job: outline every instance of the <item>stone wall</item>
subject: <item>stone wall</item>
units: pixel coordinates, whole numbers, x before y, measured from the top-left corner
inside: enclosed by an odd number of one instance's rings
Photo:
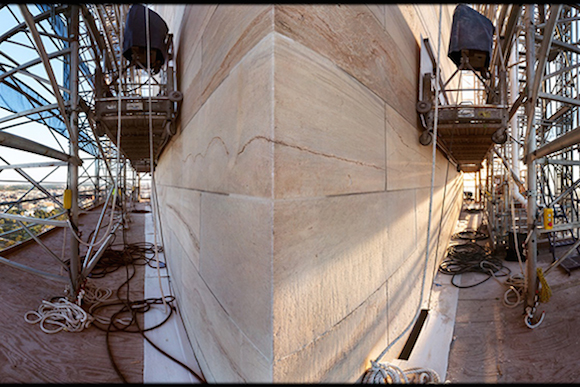
[[[207,380],[214,382],[352,382],[359,379],[372,360],[409,325],[419,307],[425,265],[432,159],[432,148],[418,145],[419,130],[416,109],[420,36],[437,37],[438,5],[156,5],[174,35],[179,88],[184,94],[177,132],[159,159],[156,178],[167,260],[185,325]],[[426,272],[425,301],[437,262],[442,258],[461,206],[462,178],[439,150],[437,154],[431,230],[431,253]],[[442,59],[446,52],[453,5],[443,5]],[[402,338],[388,355],[396,356],[405,342]],[[447,62],[444,71],[454,70]]]

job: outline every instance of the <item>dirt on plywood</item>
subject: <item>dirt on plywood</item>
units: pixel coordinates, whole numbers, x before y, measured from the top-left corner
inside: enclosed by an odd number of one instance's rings
[[[450,349],[446,380],[455,383],[580,383],[580,369],[578,365],[577,355],[580,342],[580,299],[578,295],[580,288],[580,270],[571,271],[569,276],[563,268],[556,268],[545,275],[552,292],[549,302],[539,304],[538,313],[545,311],[544,319],[535,329],[529,329],[524,322],[524,304],[511,308],[504,306],[502,300],[508,287],[504,284],[505,277],[492,278],[475,287],[460,289],[453,339]],[[540,248],[538,252],[538,266],[545,270],[552,262],[552,255],[545,249]],[[482,274],[468,273],[461,275],[460,283],[464,285],[481,279]],[[512,274],[521,273],[519,262],[504,261],[504,265],[510,268]],[[556,256],[562,256],[567,247],[559,247]]]
[[[24,319],[25,313],[37,309],[43,300],[64,296],[64,283],[58,282],[5,265],[0,265],[0,306],[2,313],[0,326],[0,383],[120,383],[121,379],[114,370],[108,352],[104,331],[92,326],[80,332],[61,332],[53,334],[44,333],[37,324],[27,323]],[[110,347],[116,363],[129,383],[143,383],[143,337],[138,334],[112,333]],[[1,254],[6,258],[48,272],[59,274],[59,265],[36,243],[32,242],[7,254]],[[124,237],[129,243],[144,242],[144,213],[130,213],[129,228],[118,232],[114,244],[122,243]],[[70,253],[64,238],[63,228],[43,236],[42,241],[59,256],[64,252],[64,260],[69,259]],[[115,291],[126,279],[126,271],[122,268],[101,278],[91,280],[95,286]],[[130,285],[130,295],[132,299],[143,299],[143,266],[136,266],[136,274]],[[101,212],[99,208],[79,216],[80,230],[93,230]],[[145,210],[145,203],[138,203],[138,210]],[[83,239],[87,240],[89,231],[85,231]]]

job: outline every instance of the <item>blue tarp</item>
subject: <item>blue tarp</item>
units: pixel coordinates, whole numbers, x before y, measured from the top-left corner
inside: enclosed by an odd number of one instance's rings
[[[0,107],[5,109],[14,113],[20,112],[43,106],[49,105],[51,103],[17,78],[10,77],[5,79],[0,84]],[[32,119],[44,119],[39,123],[44,124],[66,137],[69,138],[67,129],[58,109],[52,109],[29,116]],[[94,156],[99,154],[91,139],[86,133],[79,131],[79,146],[85,151]],[[30,100],[26,97],[29,96]]]
[[[7,77],[0,84],[0,107],[12,112],[16,113],[47,105],[52,103],[17,78],[13,77]],[[66,137],[69,138],[66,125],[58,109],[53,109],[31,115],[30,119],[37,119],[39,123],[44,124]],[[98,151],[92,140],[93,139],[81,130],[79,132],[79,148],[94,156],[98,156]],[[61,17],[50,17],[49,21],[56,35],[67,37],[67,28]],[[64,83],[64,87],[69,88],[70,80],[70,61],[65,59],[63,67]],[[51,10],[51,6],[46,4],[37,4],[38,8],[43,12]],[[68,47],[68,43],[64,40],[60,40],[62,46],[60,49]],[[64,92],[63,97],[66,102],[70,97],[69,93]],[[82,61],[80,65],[85,67],[88,74],[88,67]],[[0,74],[4,72],[4,69],[0,69]]]

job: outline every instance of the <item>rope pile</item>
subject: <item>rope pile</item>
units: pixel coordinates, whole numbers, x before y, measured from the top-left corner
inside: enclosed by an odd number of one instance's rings
[[[149,265],[154,268],[165,266],[165,262],[157,262],[154,257],[156,249],[162,252],[162,247],[149,243],[122,244],[122,249],[116,249],[112,246],[108,247],[103,253],[102,257],[89,276],[91,278],[101,278],[121,268],[125,268],[126,280],[117,288],[116,292],[106,288],[99,288],[93,285],[89,279],[82,285],[76,303],[63,298],[55,297],[49,301],[43,300],[41,305],[37,311],[29,311],[24,316],[25,321],[31,324],[40,323],[41,330],[46,333],[56,333],[61,331],[74,332],[80,332],[90,326],[105,332],[105,340],[108,354],[114,369],[123,382],[128,382],[115,361],[110,343],[111,337],[115,332],[140,334],[149,344],[169,358],[186,369],[197,378],[200,382],[204,383],[206,379],[199,375],[186,364],[171,356],[147,337],[144,333],[159,327],[167,322],[177,309],[173,304],[175,297],[171,295],[162,297],[134,300],[130,298],[130,282],[135,275],[137,266]],[[166,315],[163,320],[153,326],[147,327],[141,327],[137,317],[160,305],[166,306]],[[117,298],[111,299],[114,292]],[[85,305],[86,312],[80,305]]]
[[[60,298],[53,302],[43,300],[37,311],[29,311],[24,316],[25,321],[32,324],[39,323],[40,328],[43,332],[51,334],[59,332],[63,330],[70,332],[79,332],[88,327],[94,319],[78,305],[69,301],[65,298]]]
[[[97,303],[99,302],[103,302],[110,298],[112,294],[112,290],[108,288],[101,288],[94,286],[91,282],[87,281],[85,284],[83,291],[82,289],[83,295],[83,299],[86,303],[91,304]]]
[[[371,360],[371,367],[364,375],[362,382],[366,384],[420,384],[434,383],[439,384],[440,380],[439,375],[434,370],[426,368],[416,367],[404,370],[390,363],[379,363]]]
[[[483,240],[489,237],[488,236],[488,235],[482,232],[481,232],[474,230],[465,230],[460,232],[459,232],[452,235],[452,239],[456,239],[471,240],[471,241],[478,240]]]
[[[459,288],[468,288],[476,286],[486,281],[492,277],[497,277],[508,276],[511,272],[509,268],[503,265],[502,259],[494,256],[489,248],[478,244],[472,240],[459,244],[449,246],[447,250],[447,256],[441,263],[438,269],[441,273],[453,276],[450,283]],[[473,272],[485,274],[486,278],[476,283],[464,286],[456,284],[454,281],[456,275],[462,274],[468,272]]]
[[[88,327],[96,320],[94,316],[87,312],[80,306],[83,301],[90,304],[103,302],[109,298],[112,294],[111,290],[107,288],[99,288],[95,286],[90,282],[86,281],[80,292],[77,303],[71,302],[62,296],[62,298],[54,297],[51,301],[43,300],[37,311],[28,311],[24,316],[25,321],[31,324],[39,323],[40,329],[46,333],[57,333],[61,331],[74,332],[79,332]]]

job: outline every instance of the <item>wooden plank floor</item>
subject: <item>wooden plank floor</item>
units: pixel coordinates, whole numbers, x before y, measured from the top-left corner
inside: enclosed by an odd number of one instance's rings
[[[554,293],[548,303],[538,305],[538,310],[547,312],[543,322],[533,330],[524,325],[524,309],[522,305],[510,309],[502,304],[503,295],[507,287],[502,284],[505,278],[498,278],[502,283],[492,279],[472,288],[460,289],[455,323],[454,338],[450,348],[447,378],[451,383],[580,383],[580,372],[578,356],[578,346],[580,342],[580,270],[573,271],[569,277],[562,269],[556,268],[545,277]],[[539,250],[538,265],[545,270],[551,262],[551,256],[544,250]],[[461,276],[461,284],[466,285],[482,278],[480,274],[467,273]],[[518,263],[505,261],[504,264],[510,268],[513,274],[521,272]],[[564,246],[558,251],[566,251]]]
[[[64,283],[54,281],[5,265],[0,265],[0,370],[0,383],[119,383],[121,380],[114,369],[108,355],[104,332],[92,326],[78,333],[64,332],[53,334],[47,334],[41,331],[38,324],[30,324],[24,321],[24,313],[33,310],[37,310],[42,301],[55,296],[60,297],[64,296]],[[111,348],[117,364],[128,382],[143,383],[143,338],[139,333],[117,333],[111,335]],[[1,254],[7,258],[46,271],[58,274],[59,266],[37,243],[33,242],[9,254]],[[143,242],[144,213],[130,213],[130,228],[125,231],[128,243]],[[95,286],[115,290],[126,278],[126,271],[122,268],[101,278],[91,280]],[[59,229],[43,237],[43,240],[59,257],[63,247],[63,230]],[[130,285],[132,299],[143,299],[143,266],[137,266],[137,272]],[[96,210],[80,216],[80,230],[92,230],[98,218],[100,210]],[[122,242],[122,233],[119,229],[114,245]],[[69,253],[68,248],[64,248],[66,258]],[[83,240],[87,239],[86,231]]]

